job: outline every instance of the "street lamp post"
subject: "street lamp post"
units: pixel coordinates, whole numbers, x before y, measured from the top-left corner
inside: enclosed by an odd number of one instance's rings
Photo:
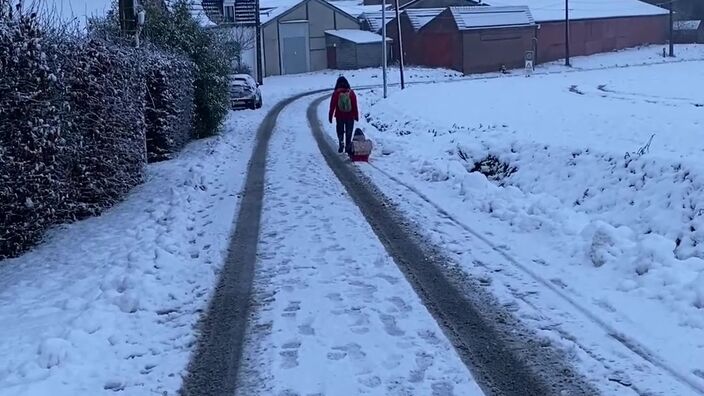
[[[570,31],[569,8],[569,0],[565,0],[565,66],[571,67],[570,56]]]
[[[387,34],[386,23],[386,0],[382,0],[382,64],[383,86],[383,97],[387,99],[387,53],[386,38]]]
[[[401,90],[405,89],[404,72],[404,55],[402,35],[401,30],[401,26],[399,4],[399,0],[395,0],[395,14],[396,20],[397,38],[398,42],[397,43],[399,54],[399,64],[400,78]]]
[[[146,13],[144,10],[140,10],[137,14],[137,24],[135,36],[135,43],[137,48],[141,47],[140,46],[140,37],[143,27],[145,23]]]
[[[673,1],[675,0],[671,0],[669,6],[669,57],[674,57],[674,42],[673,38],[674,34],[674,29],[673,12],[674,14],[673,7]]]

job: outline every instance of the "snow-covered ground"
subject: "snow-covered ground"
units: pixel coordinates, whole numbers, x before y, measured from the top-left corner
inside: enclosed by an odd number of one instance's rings
[[[240,392],[241,396],[270,395],[482,395],[469,372],[371,228],[321,155],[309,129],[305,112],[311,99],[298,102],[286,109],[280,117],[287,122],[275,129],[270,149],[257,268],[254,319],[250,324],[245,364]]]
[[[0,263],[0,368],[0,395],[108,395],[119,389],[133,395],[174,392],[178,389],[195,340],[193,326],[206,306],[224,260],[258,123],[276,102],[286,97],[313,89],[331,88],[338,74],[331,72],[269,79],[263,87],[264,109],[232,113],[221,136],[189,145],[177,159],[149,166],[148,182],[136,189],[125,201],[100,216],[53,230],[42,244],[29,253]],[[420,70],[410,72],[411,79],[441,78],[453,72]],[[374,83],[378,70],[365,70],[349,74],[366,83]]]
[[[374,162],[364,168],[390,197],[396,199],[412,218],[427,226],[430,237],[453,253],[463,269],[489,282],[493,291],[539,333],[572,353],[576,363],[597,382],[605,394],[632,394],[691,395],[704,393],[704,207],[704,164],[701,159],[704,148],[704,61],[622,68],[611,66],[644,63],[654,48],[574,60],[577,65],[596,70],[554,74],[561,66],[545,66],[550,75],[516,76],[410,87],[404,92],[393,91],[389,99],[381,100],[379,90],[359,94],[367,121],[361,124],[376,143]],[[509,176],[495,180],[470,172],[476,162],[492,154],[517,170]],[[702,47],[686,47],[692,59],[701,59]],[[453,222],[437,221],[439,208],[450,214]]]
[[[224,258],[256,127],[269,108],[281,98],[315,89],[331,89],[339,71],[267,78],[263,87],[265,109],[233,113],[221,137],[191,144],[176,160],[149,166],[149,180],[120,204],[100,216],[53,230],[43,244],[21,257],[0,264],[0,395],[112,395],[117,389],[128,395],[173,394],[179,387],[195,338],[192,329],[208,300]],[[561,101],[615,105],[650,118],[648,122],[631,121],[656,134],[650,153],[631,166],[647,165],[646,187],[661,192],[673,186],[666,177],[650,178],[660,169],[667,169],[685,146],[695,154],[697,141],[678,143],[688,126],[675,116],[696,117],[687,99],[697,100],[697,64],[684,62],[675,65],[613,71],[622,77],[607,78],[610,72],[594,72],[593,80],[579,73],[531,78],[512,78],[517,84],[506,87],[534,99],[515,102],[520,95],[498,97],[489,87],[509,80],[502,76],[489,82],[464,82],[507,104],[494,113],[478,112],[485,122],[468,121],[467,128],[479,127],[473,132],[446,133],[455,121],[444,119],[431,121],[439,136],[426,134],[428,103],[455,105],[443,100],[425,100],[420,108],[398,106],[405,96],[426,90],[452,89],[453,85],[422,85],[399,95],[397,86],[391,89],[392,100],[370,107],[374,96],[361,91],[362,107],[384,122],[401,117],[415,124],[412,137],[396,137],[392,132],[373,136],[392,154],[378,159],[377,164],[433,196],[488,234],[495,233],[521,257],[535,257],[545,263],[543,277],[569,282],[570,293],[581,293],[588,307],[612,307],[614,319],[634,328],[651,326],[643,337],[663,337],[662,346],[644,341],[668,360],[691,369],[703,350],[690,339],[701,330],[701,310],[694,310],[696,290],[690,281],[699,270],[698,249],[682,249],[679,256],[663,263],[653,260],[646,276],[633,276],[628,258],[635,252],[657,258],[666,248],[648,253],[642,240],[643,224],[661,224],[652,234],[671,244],[677,222],[647,220],[656,209],[651,209],[636,223],[616,198],[600,218],[597,200],[586,199],[580,208],[567,205],[579,181],[566,182],[571,167],[557,165],[572,155],[550,141],[547,150],[538,150],[530,138],[518,139],[510,130],[527,131],[534,121],[514,113],[539,96],[556,95],[550,104],[559,108]],[[426,348],[437,356],[448,344],[425,345],[412,328],[437,329],[406,284],[401,282],[369,295],[370,317],[396,314],[397,326],[404,328],[413,352]],[[495,188],[483,180],[465,176],[463,165],[454,159],[459,135],[470,156],[494,150],[521,168],[509,181],[518,188]],[[603,183],[600,172],[610,169],[595,148],[588,154],[583,146],[596,139],[580,139],[581,131],[568,129],[569,122],[541,113],[544,122],[556,129],[553,138],[564,128],[584,150],[572,172],[637,201],[640,208],[657,207],[637,193],[618,186],[618,175]],[[575,58],[574,64],[586,68],[604,68],[627,63],[660,62],[657,47],[594,58]],[[687,157],[669,179],[681,176],[689,185],[673,192],[671,202],[687,198],[696,204],[698,162]],[[437,357],[416,389],[427,389],[435,381],[452,383],[451,375],[438,373],[444,367],[457,374],[456,358],[451,353]],[[408,82],[427,82],[462,79],[458,73],[438,70],[408,69]],[[301,335],[298,374],[310,366],[329,345],[311,347]],[[377,70],[343,72],[356,87],[381,83],[381,73]],[[649,133],[640,130],[641,135],[623,134],[614,158],[621,159],[623,149],[635,150]],[[581,246],[591,246],[610,262],[594,269]],[[380,269],[363,266],[358,277],[380,273],[397,277],[390,265]],[[567,232],[599,219],[606,220],[595,233]],[[629,70],[645,73],[654,84],[628,83]],[[461,92],[470,104],[457,111],[458,123],[467,122],[473,96]],[[678,47],[689,59],[704,58],[702,47]],[[413,311],[388,314],[397,298],[402,298]],[[342,364],[342,370],[354,370],[360,362],[345,358],[328,364]],[[683,73],[690,91],[676,91],[676,72]],[[649,313],[667,310],[660,315],[634,315],[627,307],[647,307]],[[415,361],[390,369],[398,376],[408,375]],[[372,240],[364,254],[386,260]],[[296,121],[287,131],[309,134],[307,124]],[[532,93],[529,86],[538,78],[554,81]],[[663,97],[659,106],[643,98],[622,99],[644,94]],[[602,83],[616,90],[612,99],[600,97]],[[587,122],[570,108],[560,108],[578,124]],[[330,309],[347,308],[347,303],[324,300]],[[287,117],[303,118],[303,107],[296,106]],[[524,224],[545,224],[539,231],[525,232]],[[539,72],[561,72],[560,65],[545,65]],[[379,348],[356,341],[372,357]],[[455,381],[456,389],[472,389],[472,382]],[[644,173],[639,169],[624,168],[634,180]],[[329,323],[319,323],[315,330],[330,335]],[[486,125],[503,125],[502,116],[515,124],[493,130]],[[591,243],[610,238],[595,235],[612,235],[613,246]],[[555,173],[538,172],[541,160]],[[623,222],[632,232],[608,228]],[[314,294],[302,294],[299,320],[304,320],[303,298]],[[389,71],[389,82],[398,82],[398,72]],[[633,134],[628,121],[616,126]],[[376,325],[380,341],[390,336]],[[427,210],[419,212],[432,221],[438,218]],[[505,151],[514,139],[519,152]],[[287,343],[281,332],[272,345]],[[488,146],[475,139],[482,130]],[[354,217],[353,206],[339,216]],[[693,254],[684,271],[681,259]],[[487,206],[496,208],[493,215],[480,210]],[[574,84],[584,95],[568,91]],[[400,347],[389,341],[387,352]],[[577,329],[583,324],[576,319],[570,322]],[[506,284],[514,282],[506,269]],[[448,235],[459,235],[457,230],[445,230]],[[381,381],[391,381],[391,376],[379,376]],[[369,278],[367,284],[386,280]],[[359,224],[355,232],[368,232]],[[598,131],[602,123],[589,124]],[[664,281],[662,290],[652,285]],[[495,264],[500,257],[484,261]],[[536,174],[543,183],[533,183]],[[573,148],[571,140],[561,144]],[[381,186],[395,186],[387,180]],[[284,273],[276,281],[285,282]]]
[[[148,182],[134,190],[128,199],[100,216],[53,230],[43,244],[21,257],[0,262],[0,396],[26,395],[109,395],[121,390],[130,395],[172,393],[181,386],[181,376],[195,340],[193,328],[210,295],[229,243],[228,239],[252,147],[254,132],[264,112],[242,112],[231,116],[221,137],[191,144],[177,159],[149,166]]]

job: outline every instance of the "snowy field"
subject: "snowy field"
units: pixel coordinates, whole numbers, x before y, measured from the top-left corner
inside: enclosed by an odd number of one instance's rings
[[[694,61],[642,66],[657,48],[574,60],[585,70],[559,74],[560,65],[546,66],[546,73],[530,77],[512,76],[409,87],[405,92],[393,91],[389,99],[381,100],[379,89],[360,94],[366,119],[362,126],[376,143],[376,158],[365,170],[390,197],[394,197],[414,220],[428,225],[429,236],[453,254],[463,269],[486,281],[502,302],[515,308],[517,315],[553,343],[570,352],[575,362],[608,394],[696,395],[704,393],[704,167],[704,146],[704,62]],[[490,180],[478,173],[469,173],[476,163],[492,154],[514,170]],[[691,59],[701,59],[702,47],[686,47]],[[468,242],[472,233],[484,236],[484,243]],[[438,211],[448,213],[452,221],[437,221]],[[615,67],[631,63],[639,67]]]

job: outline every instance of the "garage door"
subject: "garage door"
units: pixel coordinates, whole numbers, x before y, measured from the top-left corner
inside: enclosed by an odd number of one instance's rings
[[[281,43],[282,74],[289,74],[304,73],[309,71],[309,44],[308,23],[307,22],[297,22],[281,23],[279,27],[279,31]]]

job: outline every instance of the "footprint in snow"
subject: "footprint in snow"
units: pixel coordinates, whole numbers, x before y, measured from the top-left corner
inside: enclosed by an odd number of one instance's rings
[[[399,282],[399,278],[392,276],[379,273],[381,274],[377,274],[376,277],[382,279],[386,281],[391,285],[395,285],[396,284]]]
[[[434,359],[432,355],[427,354],[423,352],[419,352],[416,356],[416,361],[417,367],[409,373],[409,382],[414,383],[420,383],[424,381],[427,370],[429,368],[433,365]]]
[[[396,296],[395,297],[391,297],[389,300],[396,308],[398,310],[405,313],[410,312],[412,311],[412,307],[405,302],[406,301],[401,298]]]
[[[431,385],[432,392],[432,396],[454,396],[454,388],[453,384],[448,382],[440,381],[441,382],[436,382]]]
[[[296,312],[300,310],[300,301],[290,301],[288,305],[284,310],[283,317],[288,317],[292,318],[296,316]]]
[[[332,301],[339,302],[343,301],[343,298],[342,298],[340,293],[331,293],[326,295],[326,298],[330,299]]]
[[[438,345],[442,342],[441,340],[434,331],[430,330],[423,330],[418,332],[418,336],[422,339],[427,343],[431,345]]]
[[[315,330],[312,326],[311,323],[307,323],[299,326],[298,327],[299,334],[309,336],[315,335]]]
[[[343,346],[332,347],[332,352],[327,355],[330,356],[330,354],[337,354],[336,356],[343,355],[340,359],[346,356],[350,356],[349,357],[354,360],[360,360],[366,357],[366,353],[362,349],[361,345],[354,343],[350,343]]]
[[[297,367],[299,365],[298,360],[298,349],[301,345],[301,343],[297,341],[293,341],[283,345],[282,348],[283,349],[279,354],[282,358],[281,368],[285,369],[289,369]]]
[[[385,314],[380,314],[380,319],[382,323],[387,334],[397,337],[398,336],[402,336],[406,333],[398,327],[396,319],[394,316]]]
[[[358,379],[359,383],[368,388],[375,388],[379,387],[382,383],[382,381],[380,377],[373,375],[371,376],[367,376],[361,377]]]

